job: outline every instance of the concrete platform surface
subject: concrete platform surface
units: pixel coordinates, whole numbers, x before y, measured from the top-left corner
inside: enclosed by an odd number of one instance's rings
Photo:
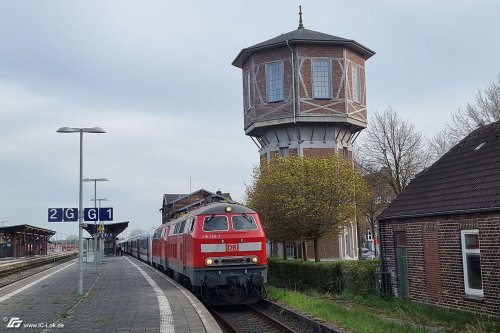
[[[93,263],[83,263],[84,296],[77,295],[78,272],[77,261],[73,260],[0,289],[0,332],[8,331],[51,332],[167,332],[171,333],[192,332],[221,332],[216,322],[207,310],[195,297],[169,278],[153,268],[130,257],[104,257],[104,263],[96,268]]]

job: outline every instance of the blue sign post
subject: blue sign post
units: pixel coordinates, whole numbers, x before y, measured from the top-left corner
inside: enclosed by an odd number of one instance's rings
[[[78,208],[65,208],[63,209],[64,215],[63,219],[64,221],[65,222],[74,222],[78,221]]]
[[[63,209],[61,208],[49,208],[48,211],[48,222],[62,222],[63,220]]]
[[[99,220],[102,221],[113,221],[113,208],[109,207],[105,207],[107,208],[99,208]]]
[[[48,222],[74,222],[78,221],[78,208],[49,208],[48,211]]]
[[[84,208],[84,221],[90,221],[94,222],[98,221],[98,213],[99,209],[97,208]]]

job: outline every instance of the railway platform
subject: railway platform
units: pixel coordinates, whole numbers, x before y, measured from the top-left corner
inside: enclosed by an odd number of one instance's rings
[[[105,257],[102,265],[96,266],[92,263],[83,263],[84,295],[77,295],[78,265],[75,259],[0,289],[0,332],[15,328],[29,332],[167,332],[171,333],[190,332],[221,332],[220,328],[206,308],[192,295],[174,281],[153,268],[128,256]]]

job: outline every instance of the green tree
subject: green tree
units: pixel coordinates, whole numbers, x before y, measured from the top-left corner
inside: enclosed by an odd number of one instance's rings
[[[262,164],[254,170],[253,182],[246,190],[247,204],[259,213],[263,222],[267,237],[272,240],[280,242],[313,241],[315,261],[319,261],[318,243],[321,238],[338,235],[350,222],[356,214],[356,202],[363,202],[368,193],[368,188],[362,177],[348,163],[334,153],[324,157],[304,157],[292,156],[284,158],[278,157],[272,158],[270,162]]]

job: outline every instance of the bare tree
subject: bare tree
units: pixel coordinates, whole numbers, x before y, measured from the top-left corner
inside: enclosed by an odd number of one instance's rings
[[[413,177],[420,172],[426,167],[429,160],[429,155],[424,138],[420,132],[415,129],[413,125],[400,118],[392,107],[388,107],[382,114],[374,112],[368,128],[364,134],[359,153],[362,157],[361,164],[364,169],[370,170],[371,173],[381,172],[379,173],[392,189],[396,195],[400,194]]]
[[[487,88],[483,90],[478,90],[475,96],[475,104],[468,103],[465,108],[459,108],[455,114],[453,114],[451,122],[447,124],[446,128],[438,133],[429,143],[435,159],[439,158],[462,139],[479,126],[493,122],[500,121],[500,74],[496,80],[491,82]]]
[[[385,171],[378,171],[373,173],[368,170],[361,169],[364,178],[369,188],[369,195],[368,195],[360,208],[363,212],[365,218],[358,229],[360,231],[366,230],[361,234],[365,234],[368,227],[374,238],[376,235],[375,229],[376,225],[376,219],[378,216],[388,205],[394,198],[394,192],[387,182],[385,177],[381,174]],[[375,247],[375,254],[378,255],[377,251],[377,247]]]
[[[431,156],[431,160],[435,161],[451,149],[460,139],[456,138],[455,136],[457,133],[447,126],[446,128],[439,131],[433,138],[433,139],[428,141],[429,148],[429,152]]]

